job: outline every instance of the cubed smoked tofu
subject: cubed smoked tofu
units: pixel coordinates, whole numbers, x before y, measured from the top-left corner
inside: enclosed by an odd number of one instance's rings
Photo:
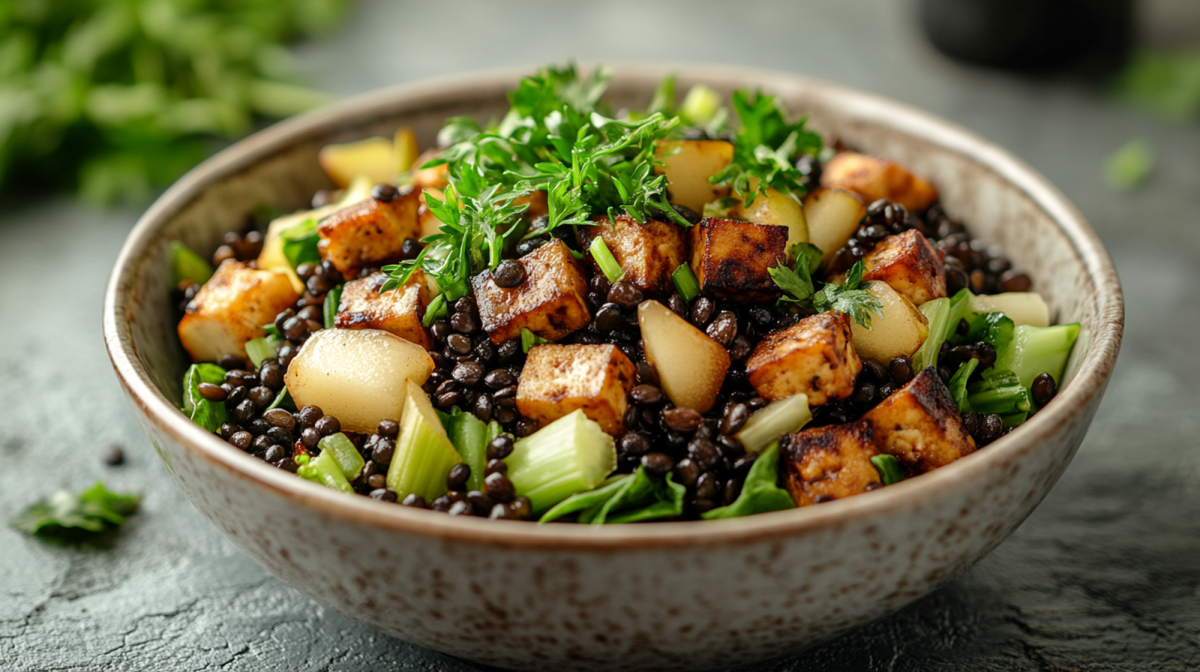
[[[803,507],[852,496],[883,487],[880,475],[870,459],[878,453],[875,447],[871,423],[860,422],[807,429],[784,437],[781,441],[781,453],[785,468],[785,485],[797,506]]]
[[[778,296],[781,292],[769,274],[769,270],[787,262],[788,227],[716,218],[707,218],[689,229],[690,265],[704,293],[726,296],[743,300],[767,300]]]
[[[630,282],[643,292],[663,293],[672,291],[671,273],[686,260],[686,248],[682,228],[672,223],[649,220],[643,224],[628,216],[617,216],[615,223],[611,222],[608,217],[597,218],[594,225],[578,227],[581,248],[586,251],[596,237],[601,237],[624,272],[624,280]],[[592,262],[595,272],[599,272],[599,267],[593,258]]]
[[[342,292],[336,318],[336,327],[344,329],[374,329],[386,331],[428,349],[432,348],[433,342],[422,322],[430,297],[425,274],[417,268],[403,286],[381,293],[380,289],[388,279],[388,275],[380,272],[346,283]]]
[[[591,318],[586,302],[587,281],[569,249],[560,240],[556,239],[519,259],[525,270],[525,277],[521,284],[511,288],[500,288],[491,278],[490,272],[485,270],[474,278],[472,283],[483,328],[497,344],[520,336],[521,329],[526,328],[543,338],[554,342],[587,325]]]
[[[227,260],[220,265],[213,276],[187,305],[184,316],[178,325],[178,334],[184,347],[195,362],[216,362],[223,354],[234,354],[245,359],[245,345],[248,341],[264,336],[263,325],[272,323],[279,313],[292,306],[300,298],[286,274],[250,268],[249,263]]]
[[[877,449],[896,458],[911,476],[924,473],[943,466],[975,451],[975,443],[964,427],[956,405],[947,387],[932,367],[927,367],[910,382],[894,393],[865,415],[862,420],[871,423]]]
[[[513,200],[514,205],[523,205],[527,204],[529,206],[523,215],[532,220],[542,216],[548,215],[548,197],[545,191],[538,190],[517,198]]]
[[[627,396],[635,383],[636,366],[615,346],[610,344],[588,345],[560,345],[553,344],[531,347],[520,376],[516,398],[517,407],[521,415],[536,420],[542,427],[580,408],[588,418],[596,422],[609,434],[620,435],[624,430],[624,418],[627,408]]]
[[[930,300],[946,296],[946,285],[942,251],[936,248],[917,230],[911,229],[900,234],[886,237],[863,259],[865,269],[863,281],[883,281],[916,306]]]
[[[850,152],[841,152],[822,167],[821,186],[841,188],[859,194],[868,203],[882,198],[902,205],[911,211],[924,211],[935,201],[938,195],[937,189],[931,184],[917,177],[905,167],[891,161]]]
[[[320,239],[318,249],[322,259],[328,259],[345,277],[355,277],[362,268],[382,265],[399,259],[404,241],[409,238],[420,238],[420,230],[417,215],[420,193],[415,190],[409,190],[388,202],[371,198],[333,212],[320,221],[317,228]]]
[[[850,317],[842,313],[830,311],[805,318],[788,328],[768,333],[757,346],[745,364],[749,381],[761,397],[774,401],[800,393],[807,394],[810,407],[822,405],[829,401],[849,397],[853,392],[856,378],[862,369],[862,363],[851,345]]]
[[[709,178],[723,170],[733,161],[734,144],[723,140],[695,140],[667,141],[659,141],[656,157],[663,165],[654,167],[657,173],[666,175],[671,201],[689,208],[698,213],[702,213],[704,205],[728,194],[729,188],[709,184]]]

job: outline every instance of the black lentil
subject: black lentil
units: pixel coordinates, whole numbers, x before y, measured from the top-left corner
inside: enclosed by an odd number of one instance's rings
[[[523,264],[515,260],[509,259],[501,262],[491,273],[492,280],[498,286],[502,288],[511,288],[516,287],[524,281],[526,272]]]
[[[1054,379],[1050,374],[1044,372],[1036,376],[1032,383],[1031,388],[1032,396],[1034,401],[1039,407],[1044,406],[1050,402],[1057,394],[1057,386]]]
[[[497,502],[506,503],[511,501],[515,495],[513,483],[502,473],[492,473],[485,478],[484,483],[484,491]]]

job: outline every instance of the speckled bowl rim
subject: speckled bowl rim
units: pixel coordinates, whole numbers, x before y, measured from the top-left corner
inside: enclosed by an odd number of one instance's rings
[[[840,115],[879,124],[933,143],[993,170],[1043,210],[1067,236],[1097,292],[1097,328],[1077,374],[1050,405],[1019,429],[977,452],[939,470],[869,493],[816,506],[729,520],[655,523],[598,527],[567,524],[541,525],[450,516],[347,496],[288,474],[240,451],[190,422],[154,384],[136,355],[127,321],[134,277],[160,228],[214,183],[248,169],[300,141],[391,114],[399,107],[418,109],[469,100],[510,88],[534,67],[507,68],[439,78],[377,90],[277,124],[242,140],[199,165],[166,191],[139,219],[119,254],[106,291],[103,312],[103,337],[117,375],[130,397],[163,432],[197,456],[223,468],[229,476],[278,493],[302,507],[316,509],[325,515],[386,530],[490,546],[609,550],[734,544],[764,537],[787,537],[843,526],[846,522],[907,508],[963,488],[975,488],[991,477],[994,464],[1009,462],[1038,449],[1069,418],[1084,411],[1103,390],[1114,365],[1122,338],[1124,315],[1122,292],[1112,263],[1094,231],[1065,197],[1042,176],[1001,148],[956,125],[900,103],[854,89],[790,73],[728,65],[611,63],[623,86],[644,85],[648,92],[667,73],[676,73],[680,79],[761,86],[766,92],[798,88],[819,92]]]

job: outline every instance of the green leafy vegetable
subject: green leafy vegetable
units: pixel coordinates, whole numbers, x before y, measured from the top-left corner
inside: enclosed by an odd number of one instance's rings
[[[427,308],[424,316],[422,320],[422,325],[427,328],[437,321],[445,316],[448,312],[448,302],[444,294],[440,294],[435,297]]]
[[[894,484],[899,482],[905,480],[905,474],[899,463],[894,456],[885,454],[872,456],[870,460],[880,475],[882,482],[885,486]]]
[[[938,356],[942,343],[954,333],[960,321],[971,314],[971,295],[968,289],[962,289],[952,297],[944,297],[925,302],[919,308],[921,312],[928,320],[928,334],[925,341],[913,356],[914,371],[920,371],[929,366],[938,367]]]
[[[1144,140],[1134,139],[1125,144],[1110,156],[1105,165],[1105,178],[1108,185],[1115,190],[1124,191],[1132,191],[1142,184],[1153,170],[1156,159],[1154,151],[1150,144]]]
[[[154,189],[168,185],[225,140],[251,132],[260,118],[288,116],[327,102],[329,97],[293,84],[297,70],[283,44],[292,39],[322,32],[337,24],[349,3],[345,0],[295,0],[235,2],[220,0],[158,0],[153,1],[65,0],[57,2],[0,2],[0,187],[10,190],[29,185],[74,189],[90,202],[146,201]]]
[[[974,372],[978,366],[979,360],[974,357],[961,364],[957,372],[952,377],[948,384],[948,388],[953,398],[960,413],[964,412],[973,411],[968,399],[967,383],[970,377]]]
[[[794,260],[795,271],[782,264],[775,268],[769,268],[768,271],[776,285],[780,287],[785,293],[781,300],[786,302],[803,303],[808,303],[815,293],[814,281],[812,275],[818,269],[822,259],[822,253],[817,247],[809,243],[800,243],[792,246],[788,256]]]
[[[968,319],[969,328],[965,337],[954,339],[955,344],[973,343],[981,341],[992,345],[998,352],[1006,348],[1013,338],[1015,327],[1013,320],[1000,312],[991,312],[982,314],[976,314]]]
[[[775,97],[756,92],[736,91],[732,97],[733,107],[742,125],[734,137],[734,157],[730,165],[712,177],[709,183],[730,187],[737,198],[741,198],[748,208],[758,195],[766,193],[767,188],[800,196],[806,193],[806,180],[793,163],[794,159],[805,154],[816,156],[822,147],[821,137],[815,133],[804,130],[807,116],[789,124],[785,118],[785,112]]]
[[[746,478],[741,494],[732,504],[705,512],[701,517],[706,520],[730,518],[794,508],[795,504],[788,492],[777,485],[780,454],[779,444],[777,440],[759,454]]]
[[[283,231],[280,235],[284,255],[293,269],[303,263],[317,263],[321,261],[318,250],[319,236],[317,232],[317,221],[313,218],[308,218],[302,222]]]
[[[203,363],[192,365],[185,373],[183,381],[183,411],[193,422],[211,432],[216,433],[221,424],[227,421],[227,412],[223,402],[214,402],[206,399],[199,393],[199,383],[218,385],[224,383],[225,371],[219,365]]]
[[[78,531],[89,533],[100,533],[124,524],[127,516],[137,513],[143,495],[115,493],[110,491],[99,481],[78,495],[65,490],[59,491],[49,499],[33,504],[15,517],[11,522],[13,528],[30,535],[53,535]]]
[[[991,414],[1008,415],[1027,413],[1032,410],[1032,397],[1028,388],[1022,384],[1021,379],[1011,370],[993,367],[984,374],[981,380],[971,383],[967,386],[969,407],[975,412]]]
[[[589,524],[620,524],[663,519],[681,515],[686,488],[680,484],[674,483],[670,475],[665,478],[652,477],[640,466],[635,473],[610,478],[596,489],[574,494],[553,507],[542,516],[539,523],[547,523],[575,513],[579,514],[578,522]]]
[[[214,272],[212,264],[197,253],[179,241],[170,241],[170,249],[172,268],[172,284],[177,285],[185,279],[202,285],[210,279]]]
[[[488,442],[500,433],[501,429],[498,423],[484,423],[473,414],[464,412],[454,406],[450,415],[448,434],[454,446],[470,469],[470,473],[467,483],[468,490],[482,490],[487,460],[486,454]]]
[[[813,306],[818,312],[837,311],[849,315],[855,322],[864,327],[870,327],[872,313],[882,317],[882,303],[863,287],[862,276],[864,268],[860,261],[855,263],[847,273],[845,282],[841,284],[828,283],[812,297]]]

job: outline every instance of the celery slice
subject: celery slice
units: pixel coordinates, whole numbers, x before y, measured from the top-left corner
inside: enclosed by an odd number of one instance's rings
[[[333,489],[352,494],[354,491],[333,454],[324,451],[321,455],[299,468],[297,474],[301,477]]]
[[[534,513],[543,512],[573,494],[596,487],[616,468],[616,453],[614,439],[602,430],[599,425],[585,416],[582,410],[576,410],[517,442],[512,453],[507,459],[509,480],[513,483],[517,494],[529,497]]]
[[[467,482],[468,490],[482,490],[484,474],[487,460],[486,455],[487,445],[493,437],[490,426],[482,422],[472,413],[462,412],[450,418],[450,436],[452,443],[471,470]]]
[[[426,393],[409,379],[406,400],[400,423],[400,431],[392,461],[387,474],[387,485],[395,490],[400,500],[414,492],[429,502],[447,492],[446,478],[451,468],[462,460],[449,438]]]
[[[812,419],[806,395],[801,393],[775,401],[751,415],[742,429],[735,436],[748,452],[758,453],[785,435],[799,430]]]
[[[325,328],[330,329],[335,328],[337,314],[344,285],[338,285],[328,292],[323,302],[323,316]]]
[[[340,432],[323,438],[319,441],[318,446],[322,451],[322,455],[329,453],[338,464],[344,476],[348,479],[355,479],[363,469],[365,462],[358,450],[344,433]]]
[[[685,262],[674,271],[671,276],[674,285],[684,300],[689,302],[700,294],[701,290],[697,279],[689,264]]]
[[[601,236],[597,235],[589,247],[589,252],[603,273],[610,283],[615,283],[620,281],[624,277],[624,272],[620,265],[612,254],[604,240]]]
[[[1030,388],[1035,377],[1044,372],[1048,373],[1053,377],[1056,383],[1061,384],[1065,367],[1073,346],[1080,330],[1078,323],[1043,327],[1023,326],[1016,328],[1013,338],[1006,349],[999,353],[994,366],[996,370],[1007,369],[1013,371],[1020,380],[1021,385]]]

